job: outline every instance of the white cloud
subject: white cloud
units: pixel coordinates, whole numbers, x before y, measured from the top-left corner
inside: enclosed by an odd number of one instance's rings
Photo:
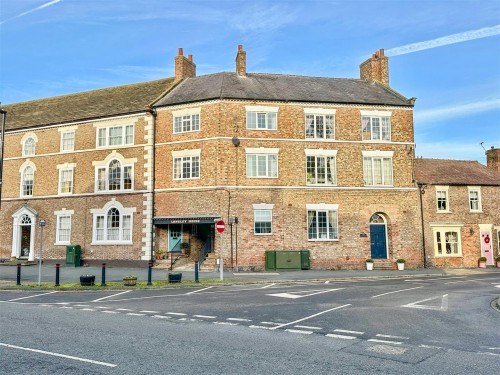
[[[61,0],[52,0],[37,7],[19,14],[15,16],[2,21],[0,21],[0,25],[17,18],[19,18],[26,15],[42,9],[50,6],[60,2]]]
[[[500,99],[487,99],[485,100],[468,103],[459,103],[444,107],[438,107],[420,111],[417,108],[414,113],[415,122],[420,124],[420,123],[440,121],[447,119],[465,116],[488,111],[500,108]]]
[[[500,34],[500,25],[495,25],[497,26],[483,28],[450,35],[431,40],[405,45],[386,50],[385,53],[388,56],[394,56],[401,55],[443,46],[487,37],[498,35]]]

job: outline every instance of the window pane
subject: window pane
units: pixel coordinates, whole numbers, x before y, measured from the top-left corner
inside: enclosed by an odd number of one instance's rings
[[[200,123],[199,114],[196,114],[192,116],[192,129],[193,131],[201,129],[200,128]]]
[[[174,132],[177,133],[181,132],[182,130],[182,117],[179,116],[174,118]]]
[[[127,125],[125,129],[126,131],[126,138],[125,143],[128,144],[133,144],[134,142],[133,136],[134,130],[134,126],[132,125]]]
[[[266,163],[267,159],[265,155],[257,155],[257,176],[260,177],[265,177],[266,175]]]
[[[122,132],[123,128],[121,126],[119,127],[113,127],[109,128],[109,145],[122,145],[123,141],[122,136]]]
[[[98,130],[98,145],[99,147],[103,147],[106,146],[106,128],[101,128],[99,129]]]
[[[132,166],[126,166],[123,168],[124,172],[124,182],[123,180],[124,187],[123,185],[124,190],[131,190],[132,188]]]
[[[24,145],[24,156],[28,156],[35,155],[35,140],[31,137],[30,137],[26,139]]]
[[[33,195],[33,188],[34,172],[32,167],[29,166],[24,169],[23,173],[22,186],[22,195],[25,196],[29,196]]]
[[[256,120],[256,112],[247,112],[247,128],[250,129],[255,129],[257,121]]]
[[[333,139],[334,137],[334,116],[332,115],[329,115],[325,116],[325,138],[329,139]]]
[[[326,158],[324,157],[317,157],[316,159],[317,179],[317,183],[320,184],[325,184],[326,182]]]
[[[364,157],[363,162],[364,185],[373,185],[373,181],[372,162],[372,158],[366,157]]]
[[[111,208],[108,213],[107,218],[107,240],[110,241],[115,241],[119,240],[120,226],[120,216],[119,211],[115,208]]]
[[[315,116],[316,124],[316,138],[324,138],[324,117],[322,116]]]
[[[392,176],[392,159],[388,158],[384,158],[383,161],[384,184],[384,185],[389,186],[393,185]]]
[[[326,212],[322,211],[318,211],[320,212],[317,212],[317,217],[318,235],[318,239],[324,239],[328,238],[327,235],[328,231],[327,224],[327,216]]]
[[[63,193],[72,193],[72,182],[73,172],[72,168],[67,170],[61,170],[60,175],[60,180],[61,178],[60,185],[60,192]]]
[[[310,184],[315,184],[316,182],[316,158],[313,156],[307,156],[306,161],[307,183]]]
[[[314,121],[314,115],[306,115],[306,138],[314,138],[315,134]]]
[[[255,155],[247,155],[247,176],[250,177],[256,177],[256,162],[257,156]]]
[[[269,173],[268,177],[277,177],[277,155],[268,155],[268,173]]]
[[[96,240],[99,241],[103,241],[104,239],[104,216],[97,216],[96,219]]]
[[[437,194],[437,202],[438,210],[447,210],[447,202],[446,191],[438,191]]]
[[[192,170],[191,172],[192,178],[199,178],[200,174],[200,163],[199,158],[198,156],[194,156],[193,158],[192,156]]]
[[[254,213],[254,222],[255,220],[254,230],[256,234],[268,234],[272,233],[272,210],[255,210]]]
[[[373,161],[373,184],[376,185],[381,185],[382,183],[382,160],[379,158],[374,158]]]
[[[119,161],[118,160],[114,160],[110,162],[108,176],[108,189],[111,190],[120,190],[121,188],[121,165]]]
[[[58,219],[58,237],[57,241],[60,242],[70,242],[70,238],[71,216],[59,216]]]
[[[127,241],[131,240],[131,216],[129,215],[124,215],[123,218],[122,240]]]
[[[257,128],[261,129],[265,129],[266,127],[266,113],[257,113]]]
[[[327,160],[327,171],[328,183],[331,184],[336,184],[336,158],[334,157],[328,157]]]
[[[371,140],[370,118],[371,117],[366,116],[362,116],[362,139],[365,140]]]
[[[381,126],[382,138],[384,140],[390,140],[390,131],[391,133],[390,126],[390,117],[383,117],[381,118],[382,122],[382,128]]]
[[[74,132],[65,132],[63,133],[62,134],[62,150],[65,151],[70,151],[74,149]]]
[[[441,234],[440,232],[436,232],[436,237],[437,249],[437,253],[441,255],[442,253],[442,247],[441,238]]]
[[[328,211],[328,231],[329,235],[328,238],[331,239],[338,239],[338,229],[337,216],[337,212],[335,211]]]
[[[316,211],[308,211],[307,214],[308,237],[308,239],[317,239],[317,224]]]
[[[275,112],[272,112],[268,113],[268,129],[272,130],[276,130],[277,128],[277,115]]]
[[[372,117],[371,120],[372,139],[375,140],[377,140],[381,139],[380,119],[381,118],[376,117]]]
[[[97,175],[98,180],[97,183],[97,189],[98,191],[102,191],[106,190],[106,168],[99,168],[97,172],[98,177]]]

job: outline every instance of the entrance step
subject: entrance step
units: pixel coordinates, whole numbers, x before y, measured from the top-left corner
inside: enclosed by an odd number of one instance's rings
[[[389,260],[380,260],[374,259],[374,263],[373,268],[375,270],[391,270],[396,269],[395,263]]]
[[[209,253],[208,253],[206,258],[201,265],[200,270],[201,271],[213,271],[217,269],[217,262],[218,258],[216,254],[213,252]]]

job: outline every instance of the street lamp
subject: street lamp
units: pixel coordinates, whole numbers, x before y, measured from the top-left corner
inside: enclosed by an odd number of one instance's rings
[[[7,111],[4,110],[0,108],[0,113],[2,117],[1,134],[1,144],[0,148],[1,152],[0,159],[0,210],[1,208],[2,186],[3,177],[3,173],[4,147],[5,127],[5,124]]]

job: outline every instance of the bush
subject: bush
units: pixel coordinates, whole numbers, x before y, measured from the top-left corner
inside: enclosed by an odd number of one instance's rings
[[[373,259],[369,258],[367,258],[366,261],[366,263],[373,263]]]
[[[405,263],[405,259],[399,258],[399,260],[398,258],[396,262],[399,263]]]
[[[487,258],[482,256],[482,257],[479,258],[479,261],[482,262],[486,262],[487,260]]]

